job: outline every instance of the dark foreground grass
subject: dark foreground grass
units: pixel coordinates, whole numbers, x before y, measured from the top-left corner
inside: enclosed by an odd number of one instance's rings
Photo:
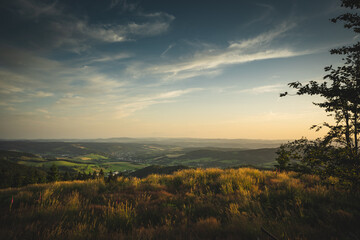
[[[280,173],[250,169],[236,169],[222,170],[218,169],[196,170],[191,169],[177,172],[172,175],[151,175],[144,179],[122,177],[107,185],[101,180],[62,182],[51,184],[33,185],[21,188],[0,190],[1,215],[0,220],[0,239],[156,239],[268,239],[261,229],[262,227],[280,239],[360,239],[360,198],[353,193],[319,184],[319,178],[309,175],[299,176],[295,173]]]

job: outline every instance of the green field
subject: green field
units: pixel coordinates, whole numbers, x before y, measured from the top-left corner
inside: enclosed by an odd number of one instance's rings
[[[128,170],[135,170],[143,168],[149,165],[143,164],[136,164],[128,162],[112,162],[110,163],[105,163],[100,165],[100,167],[104,168],[107,171],[118,171],[120,172]]]
[[[90,154],[82,155],[74,158],[71,160],[76,161],[91,162],[96,161],[100,161],[109,159],[108,157],[98,154],[92,153]]]
[[[13,162],[30,166],[49,169],[53,163],[58,166],[61,171],[86,171],[84,172],[99,171],[102,167],[105,172],[112,171],[133,171],[151,165],[173,166],[180,165],[184,165],[190,167],[202,167],[206,168],[213,167],[225,168],[243,166],[251,166],[272,169],[275,161],[276,149],[272,148],[264,149],[253,149],[251,150],[231,148],[184,148],[179,146],[151,144],[127,143],[108,143],[86,142],[81,143],[71,142],[50,142],[14,141],[0,142],[0,148],[13,150],[0,152],[0,158],[9,160]]]
[[[52,165],[56,165],[58,167],[63,170],[69,169],[81,172],[83,171],[87,173],[92,172],[100,167],[94,164],[80,164],[75,162],[59,160],[60,161],[35,162],[29,161],[20,161],[16,162],[23,165],[35,167],[49,169]]]

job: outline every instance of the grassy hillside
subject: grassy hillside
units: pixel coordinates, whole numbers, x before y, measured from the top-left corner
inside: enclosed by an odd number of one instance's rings
[[[295,173],[280,173],[245,168],[224,170],[216,169],[199,170],[191,169],[179,171],[171,175],[151,175],[143,179],[121,177],[107,184],[102,180],[63,182],[52,184],[32,185],[21,188],[0,190],[0,236],[4,239],[268,239],[262,228],[274,235],[279,239],[360,239],[360,230],[358,226],[360,218],[360,197],[352,193],[332,186],[320,185],[317,177],[310,175],[299,176]]]

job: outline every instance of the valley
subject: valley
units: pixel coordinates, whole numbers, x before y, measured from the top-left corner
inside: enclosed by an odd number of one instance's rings
[[[35,167],[43,169],[48,169],[55,164],[61,171],[80,172],[90,173],[97,172],[101,169],[106,172],[131,172],[151,165],[172,166],[181,165],[189,167],[197,167],[206,168],[213,167],[224,168],[246,166],[250,166],[261,168],[272,169],[275,163],[276,151],[276,147],[278,143],[270,141],[257,141],[252,140],[248,141],[230,140],[218,140],[214,141],[198,139],[174,139],[167,141],[167,139],[126,139],[122,142],[114,142],[114,139],[109,139],[108,142],[100,141],[84,141],[80,142],[70,141],[57,142],[49,140],[45,141],[0,141],[0,159],[27,166]],[[214,147],[214,144],[218,144],[224,147]],[[254,145],[261,148],[254,149]]]

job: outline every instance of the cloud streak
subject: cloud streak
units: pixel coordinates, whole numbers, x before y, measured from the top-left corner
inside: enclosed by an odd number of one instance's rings
[[[80,14],[75,11],[71,11],[60,1],[45,2],[41,1],[23,0],[15,0],[3,2],[3,7],[13,12],[17,13],[17,16],[27,21],[27,25],[32,29],[35,34],[30,34],[25,31],[16,33],[21,35],[9,40],[9,42],[18,42],[18,44],[24,45],[24,41],[18,40],[26,38],[31,44],[27,47],[32,48],[36,47],[43,50],[66,49],[73,52],[80,53],[90,49],[96,44],[107,43],[113,43],[130,41],[134,41],[140,38],[153,37],[167,32],[171,24],[175,18],[174,16],[163,12],[154,12],[146,14],[134,12],[129,10],[128,14],[132,16],[132,21],[124,20],[122,21],[115,18],[111,20],[99,20],[95,21],[83,12]],[[113,8],[121,5],[124,10],[129,6],[133,4],[127,4],[126,1],[112,1],[109,8]],[[105,11],[110,9],[102,9]]]
[[[167,48],[166,50],[161,53],[161,56],[164,56],[169,50],[173,48],[176,44],[170,44]]]
[[[264,93],[270,93],[279,92],[286,88],[286,85],[282,84],[276,84],[272,85],[269,85],[261,86],[253,88],[240,90],[239,92],[242,93],[261,94]]]
[[[270,31],[246,40],[230,42],[227,48],[221,49],[208,49],[205,51],[194,54],[192,57],[177,63],[153,66],[148,68],[147,71],[151,73],[163,75],[163,78],[167,80],[172,79],[176,80],[188,78],[187,76],[193,77],[195,76],[206,75],[211,71],[218,70],[229,65],[238,64],[262,60],[282,58],[285,58],[309,54],[309,51],[295,51],[289,48],[283,47],[273,47],[272,44],[278,39],[282,37],[287,32],[295,27],[295,24],[291,23],[284,23]]]
[[[275,9],[273,6],[266,4],[261,4],[257,3],[256,6],[260,7],[264,9],[265,9],[265,11],[262,15],[258,16],[252,20],[243,25],[246,27],[248,27],[253,24],[263,21],[271,15],[271,13],[273,13]]]
[[[190,89],[177,90],[160,93],[152,96],[144,97],[140,97],[136,99],[133,99],[129,102],[122,104],[117,107],[118,111],[116,113],[116,118],[120,119],[123,118],[127,117],[131,115],[137,111],[141,110],[155,104],[166,103],[172,100],[173,99],[193,92],[203,90],[199,88],[188,88]]]

